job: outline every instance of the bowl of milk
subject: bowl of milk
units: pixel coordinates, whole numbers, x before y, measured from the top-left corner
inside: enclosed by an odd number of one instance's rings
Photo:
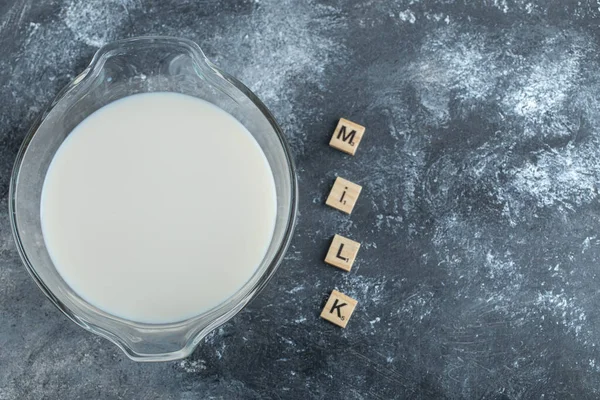
[[[64,314],[80,326],[115,343],[134,361],[158,361],[184,358],[192,352],[204,336],[237,314],[266,284],[279,265],[292,236],[297,208],[297,182],[292,157],[281,130],[263,103],[244,85],[209,62],[194,41],[167,37],[141,37],[110,43],[99,50],[85,71],[66,87],[32,127],[18,154],[10,185],[10,213],[14,237],[22,260],[39,287]]]

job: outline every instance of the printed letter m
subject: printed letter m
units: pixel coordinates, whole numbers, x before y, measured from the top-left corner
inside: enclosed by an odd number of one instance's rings
[[[356,134],[356,130],[352,130],[348,133],[346,133],[346,126],[342,126],[337,136],[337,140],[341,138],[344,142],[348,141],[350,145],[354,145],[353,141]]]

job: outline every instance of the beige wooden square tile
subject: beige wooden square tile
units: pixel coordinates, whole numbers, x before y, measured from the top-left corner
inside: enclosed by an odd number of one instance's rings
[[[338,177],[335,182],[327,199],[326,204],[348,214],[351,213],[362,189],[362,187],[345,179]]]
[[[339,326],[345,328],[351,316],[355,309],[358,301],[336,290],[333,290],[320,316],[322,318]]]
[[[325,259],[326,263],[334,266],[346,271],[350,271],[355,260],[360,247],[360,243],[336,234],[333,239]]]
[[[341,118],[339,121],[337,126],[330,141],[330,146],[348,154],[354,155],[365,131],[365,127],[348,120]]]

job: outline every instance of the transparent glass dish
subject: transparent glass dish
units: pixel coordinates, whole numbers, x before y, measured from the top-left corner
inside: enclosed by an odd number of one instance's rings
[[[188,40],[166,37],[141,37],[111,43],[101,48],[94,56],[89,66],[64,89],[35,123],[27,135],[17,156],[10,184],[9,204],[12,229],[19,253],[30,274],[47,297],[68,317],[80,326],[113,342],[132,359],[138,361],[165,361],[187,357],[207,334],[233,317],[265,286],[279,265],[290,241],[294,226],[297,207],[297,180],[292,157],[281,130],[271,114],[259,99],[239,81],[215,67],[205,56],[197,44]],[[264,259],[251,279],[235,294],[222,304],[205,313],[181,322],[164,324],[148,324],[129,321],[109,314],[86,302],[66,284],[51,261],[42,236],[40,216],[40,203],[42,187],[49,165],[58,148],[76,126],[90,114],[107,104],[123,97],[139,93],[164,91],[182,93],[200,98],[212,103],[234,116],[249,130],[261,147],[273,171],[277,198],[277,214],[274,234]]]

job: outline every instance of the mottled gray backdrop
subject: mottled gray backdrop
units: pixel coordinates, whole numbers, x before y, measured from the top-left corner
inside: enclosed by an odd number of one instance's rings
[[[482,1],[323,1],[30,0],[0,2],[0,399],[366,399],[591,399],[600,398],[600,235],[600,5],[597,0],[563,1],[486,0]],[[205,340],[191,358],[178,362],[139,365],[128,360],[114,345],[75,326],[46,300],[22,267],[10,234],[7,212],[8,181],[14,157],[29,125],[60,89],[84,68],[98,47],[110,40],[144,34],[176,35],[196,40],[216,64],[242,80],[262,98],[280,122],[291,143],[298,166],[301,189],[299,224],[290,251],[269,287],[239,315]],[[325,297],[334,287],[356,298],[360,305],[344,331],[317,318]],[[323,264],[325,249],[336,232],[363,243],[354,270],[348,274]],[[353,214],[349,217],[324,206],[325,197],[337,173],[365,187]],[[368,127],[356,157],[349,157],[326,146],[337,119],[343,116]]]

